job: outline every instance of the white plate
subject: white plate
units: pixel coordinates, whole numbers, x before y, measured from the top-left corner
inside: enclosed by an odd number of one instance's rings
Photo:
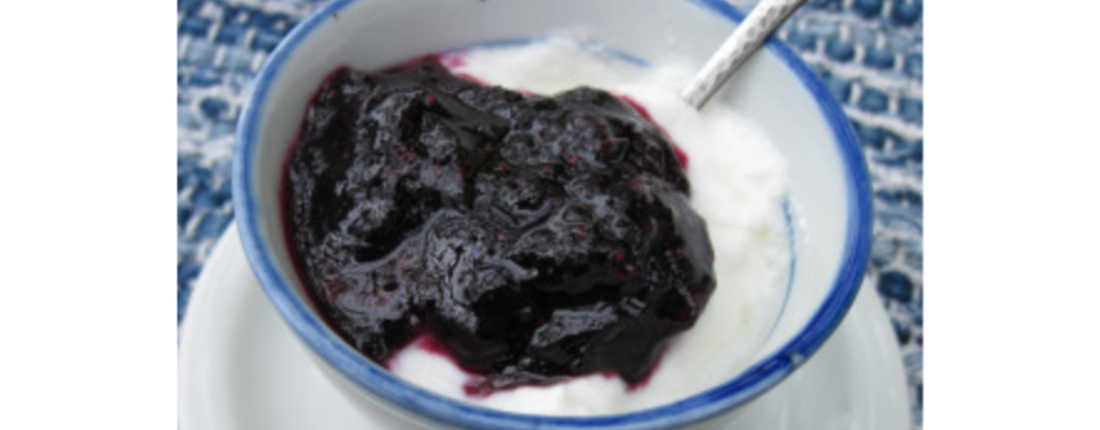
[[[318,369],[306,349],[269,304],[246,261],[235,224],[230,226],[216,245],[196,283],[181,331],[179,363],[180,430],[305,429],[331,430],[391,428],[384,417],[369,416],[349,402]],[[775,388],[743,407],[729,427],[740,429],[802,429],[872,430],[907,429],[910,423],[907,396],[897,343],[886,315],[872,287],[865,284],[842,324],[823,347],[802,367]]]

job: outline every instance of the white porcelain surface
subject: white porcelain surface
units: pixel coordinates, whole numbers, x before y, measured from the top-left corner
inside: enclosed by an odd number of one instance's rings
[[[627,0],[487,1],[361,0],[323,17],[306,37],[289,36],[287,40],[298,40],[295,49],[283,58],[278,51],[271,58],[284,60],[276,73],[263,75],[254,92],[266,95],[266,102],[250,105],[243,114],[244,123],[255,126],[254,151],[243,154],[251,163],[247,182],[234,178],[234,186],[247,187],[253,211],[242,211],[238,201],[237,215],[245,232],[253,228],[252,243],[259,246],[253,257],[270,259],[272,277],[288,285],[291,293],[276,300],[284,312],[298,312],[286,303],[301,301],[304,290],[292,272],[278,220],[278,194],[283,160],[296,131],[308,99],[325,74],[341,64],[370,70],[418,55],[493,40],[539,37],[563,32],[598,41],[639,58],[655,61],[670,53],[692,57],[701,64],[733,27],[728,19],[697,1]],[[767,358],[803,331],[834,287],[856,217],[847,181],[849,174],[836,140],[838,136],[808,88],[773,49],[765,49],[748,61],[711,103],[729,103],[759,124],[789,161],[791,198],[804,234],[795,242],[798,261],[789,300],[774,332],[756,357]],[[355,362],[346,343],[330,347],[339,352],[341,365],[362,368],[371,364]],[[342,342],[328,328],[322,328],[325,345]],[[314,311],[295,314],[294,319],[317,321]],[[798,353],[788,357],[796,364],[805,358]],[[805,338],[816,338],[822,332],[812,330]],[[749,389],[738,398],[744,399],[754,391]],[[771,382],[783,375],[777,372]],[[700,409],[691,414],[708,413]]]
[[[246,262],[235,225],[229,228],[215,247],[197,283],[180,333],[180,430],[308,429],[348,430],[410,428],[384,414],[368,413],[341,394],[267,301]],[[901,361],[892,330],[873,288],[863,288],[844,322],[822,348],[800,370],[767,393],[737,411],[731,422],[719,428],[736,429],[791,429],[884,430],[908,428],[909,420]]]

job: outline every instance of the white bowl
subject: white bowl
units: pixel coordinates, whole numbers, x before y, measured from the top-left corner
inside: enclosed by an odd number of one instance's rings
[[[714,387],[674,403],[632,413],[592,417],[537,416],[502,412],[447,399],[405,382],[361,355],[321,321],[291,263],[281,222],[280,187],[286,158],[309,99],[328,72],[339,66],[373,70],[413,57],[486,42],[536,38],[564,31],[575,32],[642,60],[672,50],[702,60],[727,36],[742,14],[721,0],[602,0],[512,1],[339,0],[329,3],[298,25],[277,47],[258,76],[240,120],[232,174],[235,212],[246,254],[269,299],[312,352],[323,370],[358,403],[373,413],[385,411],[406,424],[507,429],[609,428],[620,429],[664,428],[692,423],[707,427],[720,424],[733,410],[781,381],[809,357],[836,328],[854,298],[866,264],[870,234],[870,188],[860,147],[841,110],[815,75],[785,46],[773,39],[732,78],[725,91],[735,108],[758,123],[788,161],[790,199],[796,203],[804,237],[795,242],[796,263],[785,306],[773,331],[749,367],[730,381],[714,381]]]

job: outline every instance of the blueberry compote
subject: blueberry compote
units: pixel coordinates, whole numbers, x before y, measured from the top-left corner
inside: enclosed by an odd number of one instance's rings
[[[342,68],[330,74],[307,109],[298,143],[289,156],[285,195],[287,229],[296,264],[321,312],[341,335],[372,360],[383,363],[418,336],[431,335],[464,370],[476,375],[465,389],[474,395],[522,385],[546,384],[589,373],[614,373],[633,386],[647,377],[671,335],[691,327],[714,289],[713,254],[703,220],[688,206],[689,185],[675,151],[660,129],[609,92],[583,87],[548,96],[530,95],[461,79],[431,60],[371,74]]]

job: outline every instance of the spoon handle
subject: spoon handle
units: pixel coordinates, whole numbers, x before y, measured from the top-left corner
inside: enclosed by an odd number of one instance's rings
[[[743,62],[749,58],[769,35],[787,19],[806,0],[761,0],[712,56],[681,93],[682,98],[697,109],[701,108]]]

